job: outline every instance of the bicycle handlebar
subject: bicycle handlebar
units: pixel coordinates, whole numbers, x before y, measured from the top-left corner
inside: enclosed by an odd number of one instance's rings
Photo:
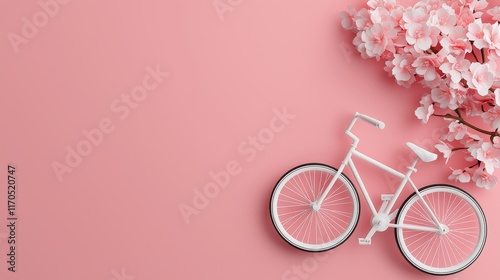
[[[384,129],[385,125],[385,123],[383,122],[363,114],[356,113],[355,117],[357,117],[379,128],[380,129]]]

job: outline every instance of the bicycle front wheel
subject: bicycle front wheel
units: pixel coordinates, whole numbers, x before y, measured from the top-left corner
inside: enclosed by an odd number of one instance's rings
[[[331,249],[343,243],[353,232],[359,219],[360,207],[358,194],[352,183],[344,174],[340,175],[318,210],[313,210],[312,203],[318,200],[338,171],[334,168],[323,164],[312,163],[299,166],[286,173],[278,182],[272,194],[270,204],[270,214],[275,228],[285,241],[299,249],[307,251],[318,252]]]
[[[395,229],[396,240],[400,250],[403,255],[411,265],[424,272],[436,275],[447,275],[459,272],[470,266],[479,256],[486,242],[487,229],[486,218],[480,206],[474,198],[464,191],[455,187],[447,185],[432,185],[419,190],[422,199],[414,192],[403,204],[398,214],[397,225],[413,225],[429,227],[437,227],[422,202],[424,200],[445,230],[441,232],[431,232],[399,228]]]

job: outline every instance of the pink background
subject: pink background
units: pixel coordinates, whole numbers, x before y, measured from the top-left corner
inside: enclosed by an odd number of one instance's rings
[[[341,29],[338,13],[349,5],[361,6],[364,1],[330,0],[304,1],[256,1],[220,0],[231,8],[219,16],[211,0],[73,1],[59,5],[45,24],[39,1],[1,1],[0,6],[0,89],[1,93],[0,184],[0,279],[104,280],[201,279],[287,279],[294,266],[306,266],[308,279],[378,279],[387,272],[387,279],[435,279],[410,266],[399,253],[392,230],[375,235],[371,246],[359,246],[356,239],[366,235],[370,216],[364,211],[354,235],[341,246],[314,259],[313,254],[300,251],[285,243],[274,230],[268,214],[269,197],[276,182],[285,171],[301,163],[317,161],[337,166],[349,143],[343,131],[355,110],[386,121],[386,130],[380,131],[370,126],[357,126],[362,150],[389,165],[402,169],[411,154],[403,143],[410,140],[431,150],[441,121],[434,119],[424,127],[413,115],[422,91],[418,86],[409,91],[396,85],[383,71],[380,63],[362,60],[350,45],[352,34]],[[463,273],[438,279],[495,279],[498,275],[500,220],[497,214],[500,195],[497,189],[488,192],[471,186],[462,186],[480,202],[488,218],[489,236],[486,247],[477,262]],[[16,164],[18,181],[17,273],[8,272],[6,260],[6,168],[8,163]],[[81,130],[96,130],[102,120],[108,120],[113,127],[81,162],[59,180],[51,166],[55,161],[64,164],[68,146],[73,149],[86,139]],[[208,206],[184,220],[179,209],[181,205],[193,206],[194,194],[213,180],[209,173],[223,171],[228,163],[238,165],[239,173],[231,176],[228,185],[208,199]],[[157,67],[170,74],[125,116],[111,109],[112,104],[124,106],[120,96],[129,94],[148,74],[146,67]],[[421,165],[413,178],[420,186],[445,181],[450,169],[441,158],[435,163]],[[294,116],[282,130],[273,132],[259,150],[250,147],[248,138],[267,132],[276,111],[285,109]],[[369,170],[361,164],[360,169],[374,198],[394,190],[394,183],[378,171]],[[16,47],[8,40],[10,31],[22,37],[23,17],[32,22],[35,14],[44,25]]]

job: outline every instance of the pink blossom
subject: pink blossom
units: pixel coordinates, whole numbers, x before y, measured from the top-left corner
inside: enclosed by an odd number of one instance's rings
[[[488,14],[492,16],[492,19],[496,21],[500,21],[500,8],[499,6],[495,6],[495,7],[488,10],[487,11]]]
[[[358,11],[358,12],[354,17],[353,19],[355,23],[358,30],[363,30],[371,26],[372,24],[370,17],[370,13],[369,11],[365,9],[362,9]]]
[[[386,51],[395,52],[394,45],[392,39],[397,36],[397,32],[392,23],[388,22],[389,23],[378,23],[374,24],[371,28],[367,28],[361,35],[361,39],[365,44],[366,52],[369,57],[379,57]]]
[[[453,84],[453,82],[450,86],[450,90],[455,97],[456,101],[459,106],[458,111],[459,109],[463,116],[467,116],[471,117],[480,115],[480,110],[477,103],[468,93],[468,89],[462,87],[458,84]],[[459,87],[457,88],[453,87],[453,85],[459,85]]]
[[[483,138],[480,138],[482,137],[474,133],[472,133],[469,131],[468,130],[464,137],[461,141],[460,139],[460,142],[468,147],[472,144],[470,143],[476,143],[480,141],[483,141]]]
[[[443,62],[439,68],[443,73],[448,74],[449,74],[451,79],[453,83],[458,83],[462,80],[462,76],[469,68],[471,63],[469,60],[465,59],[464,55],[458,56],[448,55],[445,62]]]
[[[500,87],[500,51],[497,55],[497,51],[490,50],[484,53],[486,53],[486,60],[492,67],[491,66],[494,76],[495,74],[494,81],[494,86],[496,87]]]
[[[467,130],[464,135],[462,139],[461,139],[457,141],[464,146],[462,147],[468,150],[471,149],[476,149],[481,145],[477,143],[481,143],[483,142],[483,138],[475,133],[471,133],[470,130]],[[477,159],[471,156],[466,160],[471,161],[477,161]],[[442,135],[441,139],[443,140],[447,140],[448,135],[446,134],[447,135]],[[452,142],[456,140],[454,140],[449,141]]]
[[[433,26],[429,26],[425,23],[411,23],[405,25],[408,29],[406,35],[406,40],[410,45],[414,45],[416,51],[424,51],[429,49],[433,45],[437,44],[437,38],[440,30]]]
[[[385,51],[381,56],[381,59],[385,60],[383,61],[391,60],[394,56],[395,55],[391,52],[387,50],[386,49],[386,53]]]
[[[448,127],[449,131],[445,136],[448,141],[459,140],[460,140],[464,138],[467,132],[467,127],[459,122],[457,121],[453,121],[455,122],[451,122]]]
[[[366,52],[365,44],[361,39],[361,32],[358,32],[356,36],[353,40],[353,44],[356,48],[360,54],[363,59],[366,59],[370,57],[366,54]]]
[[[397,36],[393,41],[395,46],[399,48],[397,49],[401,51],[400,52],[408,52],[404,49],[409,48],[407,42],[406,43],[405,32],[407,31],[405,31],[400,28],[400,29]]]
[[[397,22],[400,27],[404,27],[405,21],[404,23],[403,16],[405,10],[402,6],[398,6],[390,11],[390,13],[394,21]],[[404,39],[404,36],[403,37]]]
[[[454,110],[458,108],[457,99],[455,95],[446,84],[447,83],[442,83],[442,87],[436,87],[431,90],[431,96],[433,100],[434,101],[439,104],[439,107],[443,109],[448,108]]]
[[[466,29],[461,26],[456,26],[451,29],[449,34],[447,36],[443,36],[440,42],[441,46],[442,44],[443,49],[453,54],[458,55],[465,53],[470,53],[472,50],[472,46],[469,40],[467,40],[466,33]]]
[[[487,111],[482,113],[481,116],[484,122],[491,126],[494,129],[499,129],[500,131],[500,107],[496,106],[491,108]]]
[[[496,149],[500,149],[500,137],[494,137],[493,140],[493,145]]]
[[[469,40],[474,41],[474,46],[478,48],[479,49],[487,48],[488,44],[484,39],[485,35],[484,30],[484,26],[481,19],[477,19],[472,23],[468,26],[468,30],[467,34],[466,34]]]
[[[421,24],[426,22],[429,17],[429,15],[426,10],[422,7],[418,7],[414,9],[408,9],[403,15],[403,19],[406,23],[405,28],[409,29],[408,25],[413,24]]]
[[[500,167],[499,152],[500,151],[494,148],[492,142],[479,142],[478,144],[470,146],[468,150],[475,159],[484,163],[486,171],[490,174],[493,174],[495,168]]]
[[[407,53],[402,53],[404,54],[395,54],[392,63],[394,66],[392,70],[392,73],[397,81],[415,81],[415,76],[414,78],[415,73],[414,69],[412,66],[414,59],[412,55]]]
[[[422,120],[422,123],[427,123],[429,119],[430,116],[434,113],[434,109],[432,100],[430,94],[428,94],[423,96],[420,102],[422,106],[417,108],[415,111],[415,114],[418,119]]]
[[[368,0],[367,3],[368,6],[373,9],[379,8],[380,7],[389,10],[389,11],[393,9],[397,6],[396,0]]]
[[[356,10],[351,6],[349,6],[347,11],[342,11],[340,12],[340,16],[342,21],[341,23],[343,28],[347,30],[352,30],[356,28],[356,26],[354,22],[354,18],[356,14]]]
[[[429,0],[425,1],[425,6],[428,11],[434,11],[440,8],[443,4],[441,0]]]
[[[500,88],[496,88],[498,89],[495,89],[494,93],[495,97],[495,102],[497,106],[500,106]]]
[[[486,48],[496,51],[497,54],[500,55],[500,27],[498,22],[493,23],[495,24],[485,24],[483,30],[484,36],[484,40],[486,44]]]
[[[493,72],[496,67],[495,63],[490,61],[490,62],[483,64],[475,62],[470,64],[470,73],[469,71],[463,74],[470,88],[476,89],[478,93],[482,96],[488,95],[489,90],[493,84],[494,76]]]
[[[483,10],[488,6],[488,2],[485,0],[475,0],[470,3],[470,9],[474,11],[479,11]]]
[[[427,55],[419,56],[412,64],[412,66],[416,68],[415,69],[416,73],[422,76],[423,76],[426,81],[431,81],[435,80],[437,75],[436,71],[436,67],[438,64],[438,57],[434,54],[429,54],[431,55]]]
[[[459,13],[456,14],[458,14],[457,19],[457,25],[464,27],[466,27],[470,25],[470,24],[474,22],[475,18],[471,10],[467,8],[462,8]]]
[[[470,88],[463,87],[465,86],[460,83],[452,83],[451,78],[448,80],[449,88],[450,86],[450,91],[456,96],[457,100],[458,103],[461,104],[468,98],[470,98],[469,89]]]
[[[394,21],[394,20],[391,15],[386,9],[382,8],[376,8],[371,14],[370,16],[371,20],[374,24],[377,23],[392,23],[392,26],[398,26],[398,23]]]
[[[444,154],[443,155],[443,156],[446,160],[445,164],[446,163],[447,163],[453,152],[453,147],[450,145],[440,140],[441,144],[436,144],[435,147],[439,151]]]
[[[433,88],[438,87],[441,82],[441,78],[440,80],[438,76],[436,76],[436,79],[427,81],[429,80],[422,79],[420,80],[420,84],[421,84],[423,88]]]
[[[454,181],[458,181],[462,183],[466,183],[470,182],[471,177],[469,173],[465,170],[461,169],[454,169],[452,173],[448,178],[449,180]]]
[[[435,26],[439,28],[443,34],[450,34],[457,21],[457,18],[454,10],[450,7],[446,5],[444,5],[440,8],[431,16],[430,21],[431,25]]]
[[[490,52],[485,52],[487,53],[486,58],[489,64],[490,64],[494,63],[496,66],[493,71],[494,71],[494,80],[492,88],[493,92],[494,90],[495,89],[500,88],[500,55],[498,55],[496,51],[488,51]],[[494,92],[493,94],[493,99],[494,97]]]
[[[477,187],[479,187],[487,189],[491,189],[497,184],[498,180],[496,176],[489,174],[479,167],[474,173],[472,177],[472,179],[476,184]]]

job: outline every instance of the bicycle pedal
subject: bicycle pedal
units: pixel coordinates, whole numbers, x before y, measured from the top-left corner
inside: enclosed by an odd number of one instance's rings
[[[381,200],[384,201],[391,201],[393,199],[394,195],[392,194],[382,194],[381,196]]]
[[[359,245],[371,245],[371,239],[361,238],[359,238]]]

